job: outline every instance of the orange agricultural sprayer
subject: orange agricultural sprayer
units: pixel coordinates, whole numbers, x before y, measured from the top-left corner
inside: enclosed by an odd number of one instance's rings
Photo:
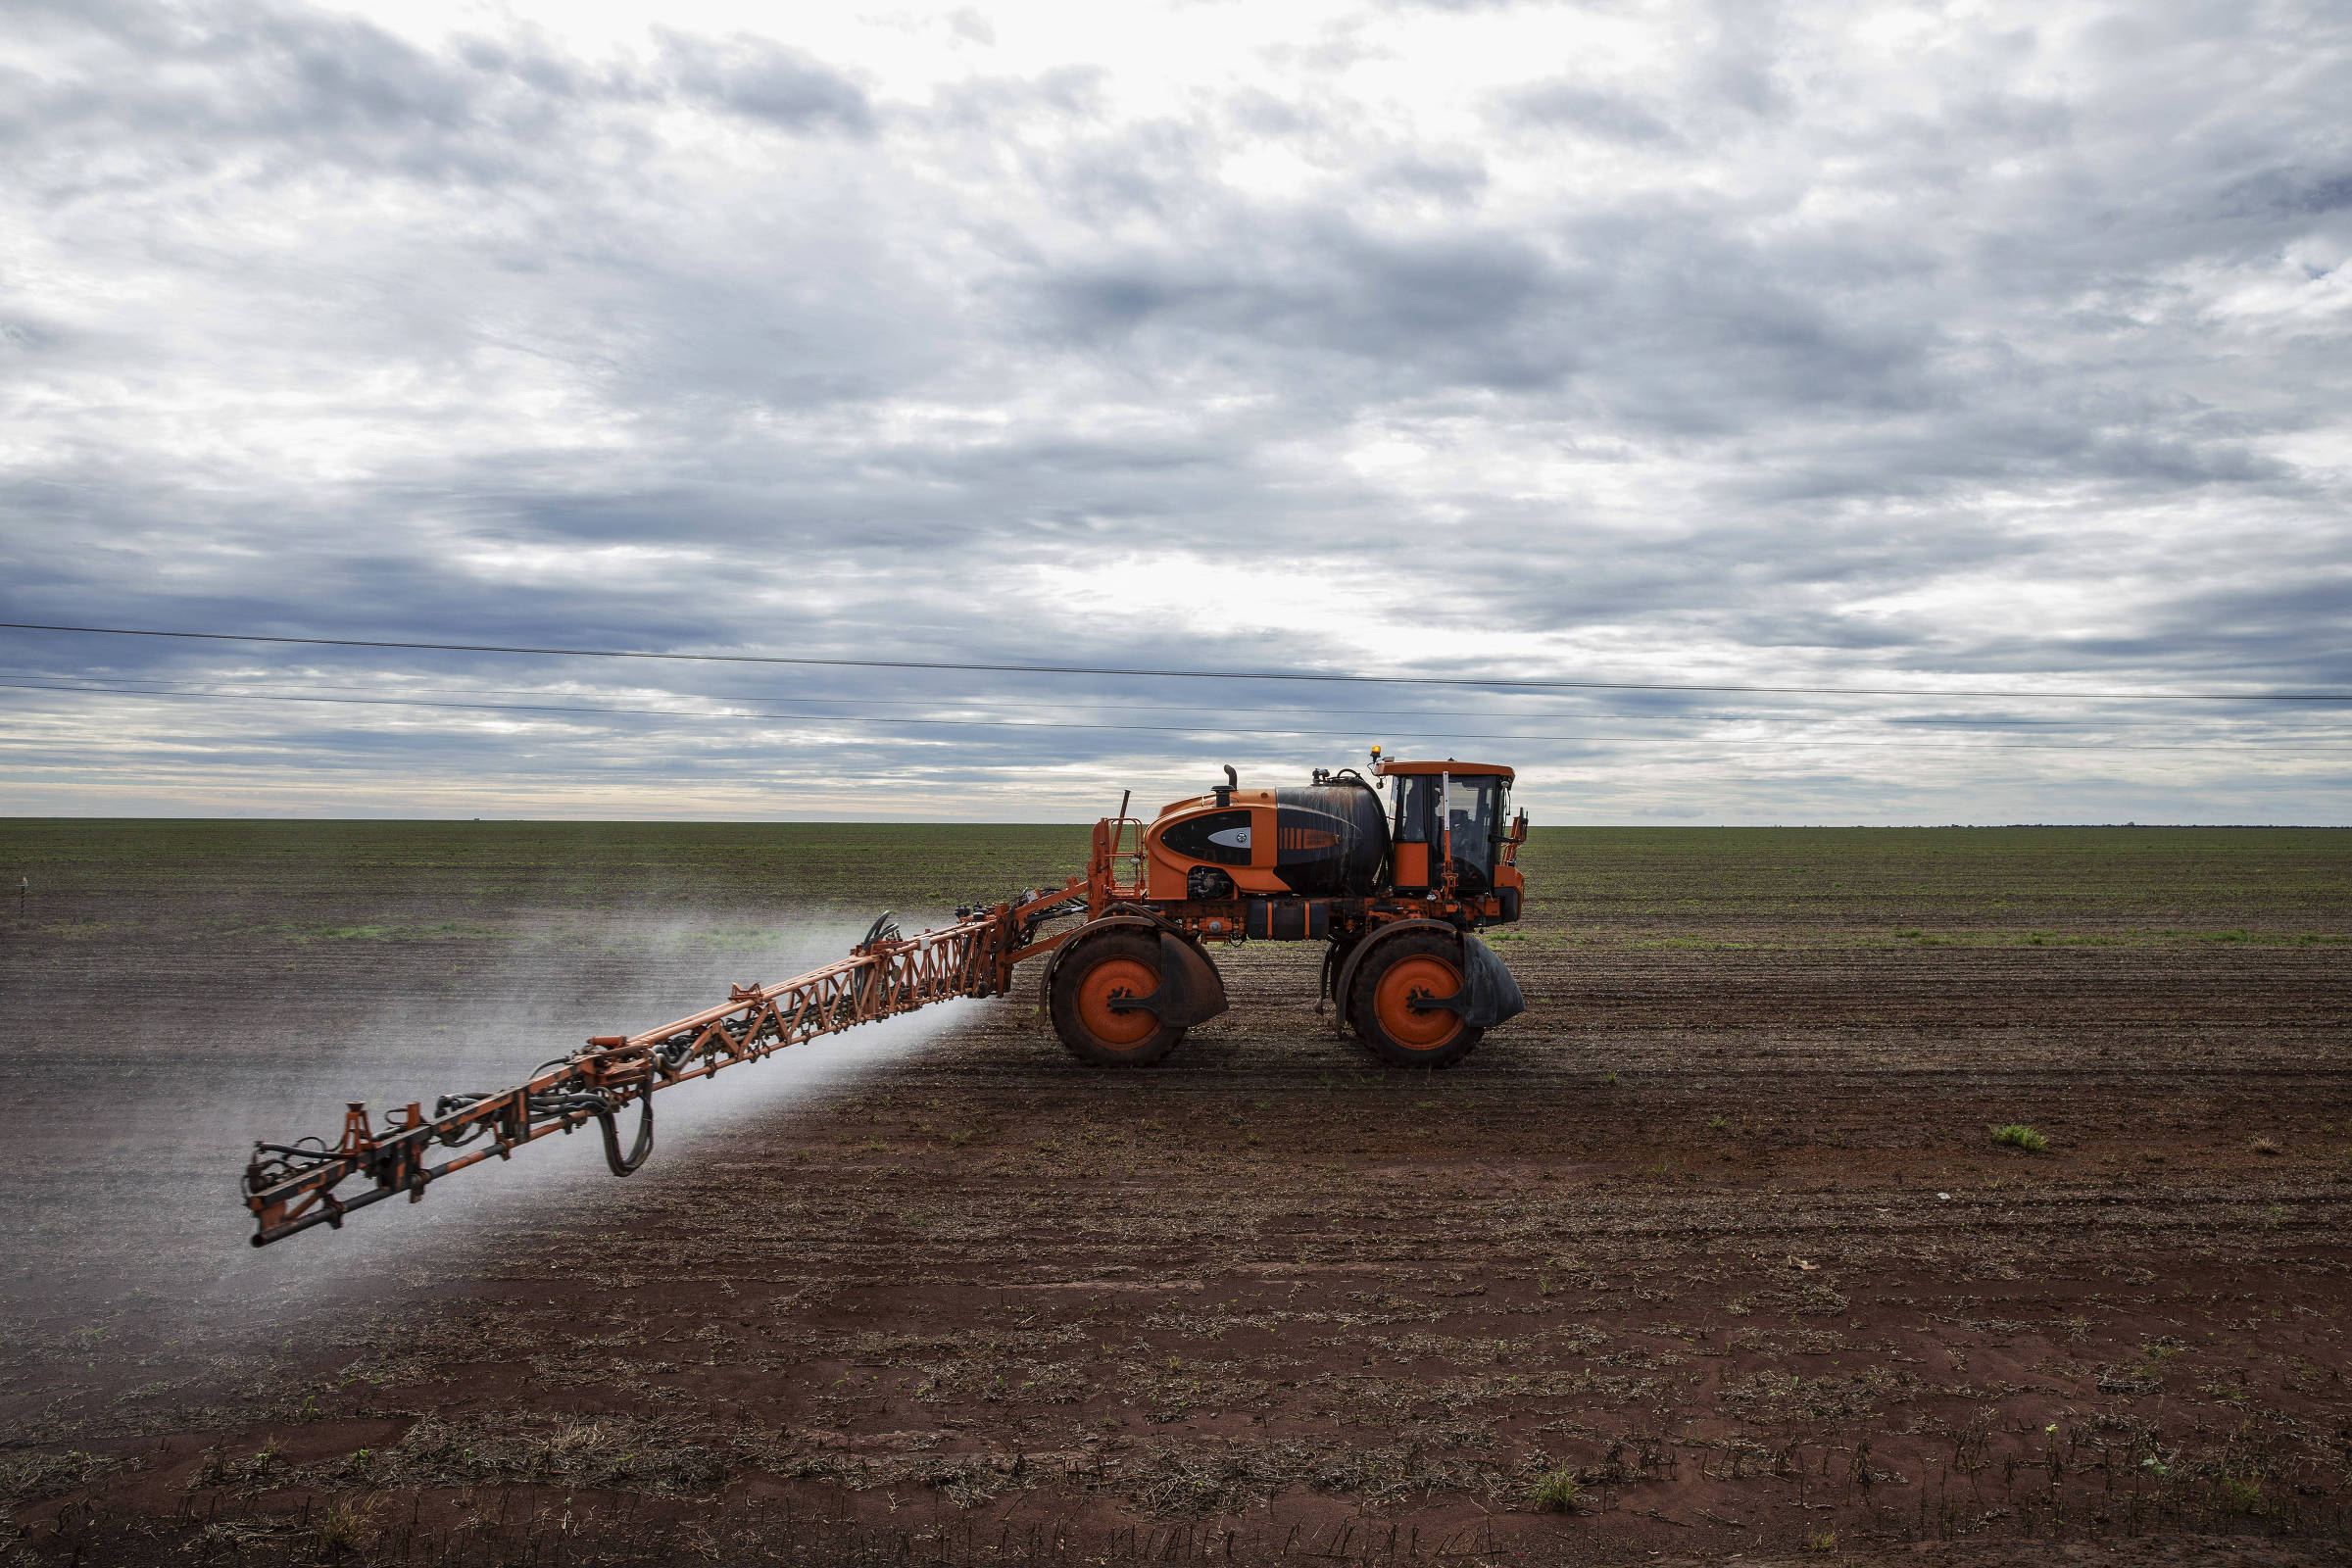
[[[1323,942],[1320,993],[1376,1055],[1396,1066],[1449,1067],[1524,1004],[1512,976],[1475,931],[1519,918],[1524,883],[1514,859],[1528,830],[1525,813],[1507,818],[1512,769],[1485,763],[1386,760],[1375,747],[1370,773],[1316,770],[1309,785],[1243,790],[1230,766],[1223,785],[1163,808],[1150,824],[1121,812],[1097,823],[1087,875],[997,905],[958,908],[956,924],[905,938],[885,913],[843,960],[776,985],[734,988],[724,1003],[642,1034],[597,1037],[505,1091],[441,1095],[429,1115],[415,1102],[377,1125],[361,1102],[350,1105],[339,1142],[258,1143],[243,1181],[259,1247],[400,1194],[419,1201],[427,1184],[553,1134],[597,1125],[613,1173],[630,1175],[652,1152],[654,1094],[811,1039],[955,998],[1005,995],[1021,962],[1047,956],[1043,987],[1056,1035],[1084,1062],[1136,1067],[1164,1059],[1191,1027],[1226,1010],[1224,986],[1206,945],[1255,940]],[[633,1104],[639,1116],[629,1152],[621,1151],[620,1117]],[[335,1190],[356,1177],[368,1185],[345,1198]]]

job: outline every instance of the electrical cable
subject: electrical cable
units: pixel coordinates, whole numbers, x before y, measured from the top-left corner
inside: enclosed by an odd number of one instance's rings
[[[2200,693],[1941,690],[1933,688],[1858,688],[1396,675],[1319,671],[1225,671],[1197,669],[795,657],[354,639],[1,622],[0,629],[303,646],[802,666],[1064,674],[1125,677],[1405,685],[1502,689],[1637,691],[1881,697],[1990,698],[2008,700],[2352,703],[2352,693]]]

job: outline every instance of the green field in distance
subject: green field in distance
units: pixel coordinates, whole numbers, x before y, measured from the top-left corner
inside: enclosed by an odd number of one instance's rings
[[[1530,923],[1567,941],[1640,939],[1643,933],[1922,942],[1998,940],[2331,942],[2352,932],[2352,829],[2155,827],[1885,828],[1536,828],[1521,858],[1530,882]],[[31,880],[30,918],[103,903],[117,919],[144,896],[293,910],[417,898],[491,912],[747,911],[765,906],[933,918],[958,903],[992,901],[1082,871],[1091,831],[1084,825],[200,820],[0,818],[0,877]]]

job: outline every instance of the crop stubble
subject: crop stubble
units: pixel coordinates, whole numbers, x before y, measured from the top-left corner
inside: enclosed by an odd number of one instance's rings
[[[332,1529],[382,1551],[561,1516],[700,1530],[724,1553],[794,1516],[1016,1544],[1050,1528],[1143,1554],[1162,1540],[1302,1550],[1634,1555],[2261,1533],[2325,1555],[2340,1538],[2352,1446],[2344,1376],[2351,834],[2275,830],[1552,830],[1530,845],[1531,917],[1501,944],[1532,1007],[1449,1074],[1384,1073],[1314,1011],[1312,951],[1261,945],[1220,955],[1236,1004],[1155,1071],[1099,1074],[1066,1060],[1027,994],[970,1008],[920,1054],[662,1149],[652,1168],[452,1221],[498,1168],[434,1191],[435,1231],[354,1225],[228,1264],[234,1233],[157,1222],[157,1181],[226,1194],[236,1149],[182,1145],[154,1172],[134,1140],[185,1094],[265,1096],[341,1030],[426,1033],[493,992],[519,1070],[591,1027],[635,1027],[703,1003],[777,919],[910,912],[1058,876],[1083,851],[1073,829],[12,823],[4,831],[41,892],[8,946],[9,1228],[27,1242],[7,1281],[5,1484],[37,1544],[152,1527],[315,1552],[336,1498],[364,1504]],[[2050,1137],[2041,1156],[1994,1147],[1987,1127],[2018,1120]],[[1537,1484],[1569,1471],[1577,1511],[1538,1512]]]

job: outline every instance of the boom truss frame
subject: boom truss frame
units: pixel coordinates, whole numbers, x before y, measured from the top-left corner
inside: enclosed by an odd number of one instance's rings
[[[416,1101],[373,1126],[365,1102],[350,1102],[338,1143],[313,1137],[289,1145],[259,1142],[242,1180],[257,1228],[251,1243],[258,1248],[323,1223],[339,1229],[345,1214],[403,1193],[416,1203],[429,1184],[546,1137],[596,1124],[614,1175],[631,1175],[652,1152],[654,1093],[766,1057],[788,1047],[955,998],[1003,995],[1020,960],[1054,949],[1068,933],[1037,939],[1037,927],[1049,919],[1087,908],[1087,878],[1073,878],[1060,889],[971,911],[955,925],[902,938],[885,913],[848,958],[770,986],[733,987],[725,1003],[638,1035],[590,1037],[585,1049],[543,1064],[526,1082],[497,1092],[443,1094],[428,1118]],[[630,1152],[621,1151],[618,1115],[633,1103],[640,1111]],[[357,1177],[369,1184],[355,1196],[340,1197],[335,1189]],[[441,1149],[469,1151],[433,1163]]]

